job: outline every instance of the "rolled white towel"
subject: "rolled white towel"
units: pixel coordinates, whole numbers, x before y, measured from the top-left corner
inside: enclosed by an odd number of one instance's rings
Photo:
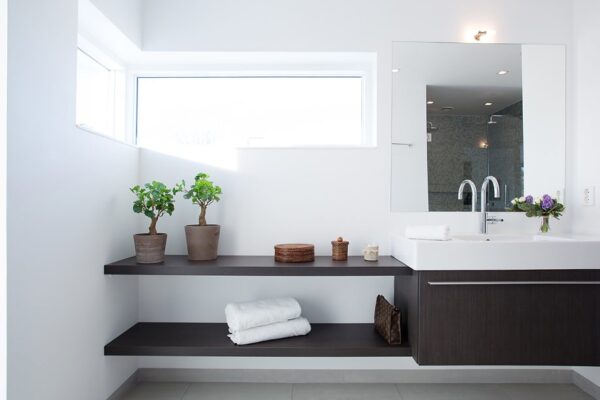
[[[410,239],[436,240],[443,241],[451,240],[450,229],[448,225],[422,225],[420,226],[407,226],[405,233],[406,237]]]
[[[238,345],[242,345],[296,336],[307,335],[311,330],[311,326],[307,319],[303,318],[297,318],[284,322],[280,322],[254,328],[234,332],[228,335],[233,342]]]
[[[225,310],[226,319],[230,332],[235,333],[235,332],[267,325],[279,322],[283,322],[300,317],[301,313],[301,308],[297,300],[289,298],[278,298],[239,303],[231,303],[226,305]]]

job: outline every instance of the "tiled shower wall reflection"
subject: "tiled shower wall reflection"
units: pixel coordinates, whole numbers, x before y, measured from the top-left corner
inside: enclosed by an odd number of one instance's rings
[[[486,175],[495,175],[499,180],[502,198],[490,200],[488,209],[498,211],[505,209],[513,197],[523,195],[523,142],[522,103],[519,102],[496,113],[504,116],[494,118],[497,124],[488,124],[489,116],[479,115],[453,116],[429,116],[428,120],[437,130],[430,130],[432,140],[428,144],[428,167],[429,211],[470,211],[472,197],[468,188],[464,200],[457,200],[457,191],[461,181],[465,179],[472,179],[479,188]]]

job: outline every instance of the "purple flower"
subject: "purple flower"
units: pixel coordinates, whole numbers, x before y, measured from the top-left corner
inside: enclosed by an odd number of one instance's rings
[[[542,210],[547,211],[553,208],[554,206],[554,200],[547,194],[543,196],[541,206]]]
[[[528,204],[533,204],[534,200],[533,196],[529,195],[527,196],[526,197],[525,202]]]

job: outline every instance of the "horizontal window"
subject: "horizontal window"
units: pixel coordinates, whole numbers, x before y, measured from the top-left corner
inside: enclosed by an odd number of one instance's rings
[[[363,78],[359,76],[248,76],[244,77],[137,77],[137,142],[140,146],[157,150],[175,151],[183,146],[272,147],[360,146],[372,144],[365,132],[364,113]]]

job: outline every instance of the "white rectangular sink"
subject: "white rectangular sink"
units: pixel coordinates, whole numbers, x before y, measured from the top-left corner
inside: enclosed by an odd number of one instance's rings
[[[546,241],[571,241],[575,240],[574,238],[565,236],[537,235],[510,235],[477,234],[473,235],[458,235],[452,238],[453,240],[460,241],[483,242],[523,242]]]
[[[531,235],[457,235],[452,240],[446,241],[416,240],[400,236],[393,238],[392,255],[415,270],[495,270],[592,269],[600,269],[600,238],[575,236]]]

